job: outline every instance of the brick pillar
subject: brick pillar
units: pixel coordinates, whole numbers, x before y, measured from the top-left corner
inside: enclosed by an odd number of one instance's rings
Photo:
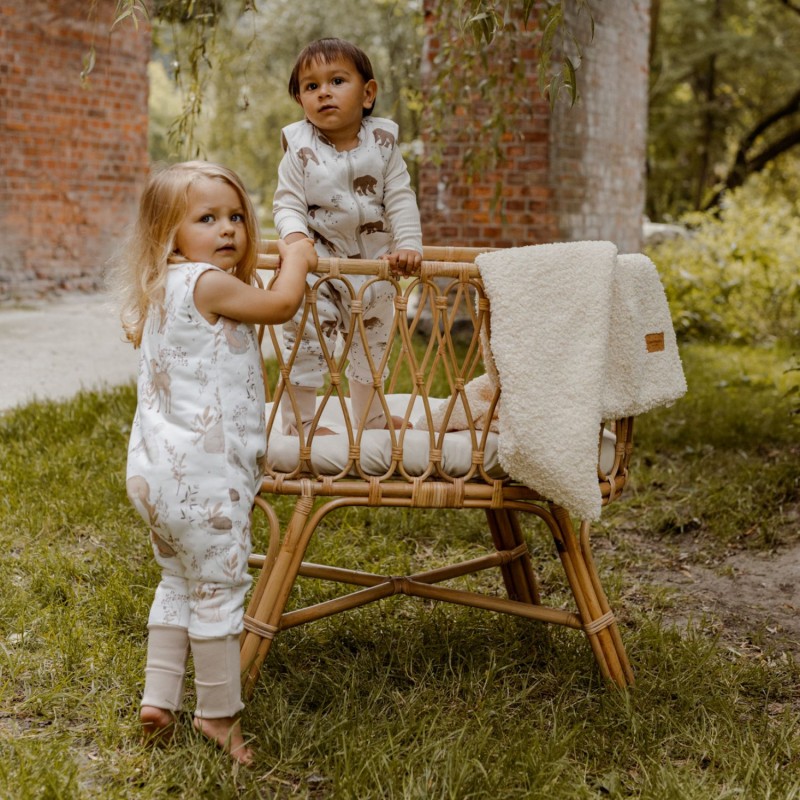
[[[151,47],[149,24],[141,20],[138,31],[128,22],[109,34],[115,3],[99,2],[94,20],[87,19],[89,4],[82,0],[0,0],[0,139],[3,157],[0,162],[0,297],[43,295],[59,288],[94,290],[102,285],[102,268],[124,228],[130,223],[148,167],[147,141],[148,97],[147,68]],[[81,61],[94,43],[98,63],[85,88],[80,84]]]
[[[501,148],[503,159],[495,171],[470,178],[462,162],[471,137],[463,122],[470,115],[481,115],[479,104],[466,105],[434,135],[443,146],[443,163],[437,167],[429,158],[421,164],[419,197],[426,243],[505,247],[554,241],[608,239],[616,242],[621,251],[639,250],[641,221],[644,205],[644,173],[646,137],[648,45],[650,0],[609,0],[594,4],[595,40],[586,47],[578,76],[581,98],[574,108],[559,100],[553,113],[538,92],[536,37],[533,33],[521,52],[525,77],[519,92],[525,100],[512,115]],[[435,57],[441,46],[432,29],[428,33],[424,66],[430,81],[435,78]],[[496,182],[500,181],[504,218],[490,209]],[[441,0],[426,0],[426,8],[430,13]],[[463,47],[479,46],[467,38]]]
[[[486,112],[476,100],[457,108],[454,116],[433,134],[442,145],[442,163],[436,166],[431,159],[424,159],[420,168],[419,199],[424,228],[424,241],[431,244],[451,244],[505,247],[525,243],[553,240],[557,234],[556,218],[552,213],[552,191],[548,182],[549,122],[549,107],[535,89],[537,61],[534,36],[530,35],[520,55],[524,60],[524,89],[528,102],[519,104],[507,126],[508,133],[500,144],[502,159],[494,170],[470,177],[464,165],[465,154],[474,144],[474,129],[465,126],[467,119],[485,116]],[[439,0],[425,0],[426,18],[429,23],[423,64],[424,90],[436,79],[435,60],[441,45],[431,24]],[[498,182],[502,187],[504,219],[492,211],[492,201]],[[474,41],[467,37],[462,46],[478,47]],[[430,153],[433,143],[428,137],[426,151]],[[458,35],[454,28],[451,35],[456,39]]]

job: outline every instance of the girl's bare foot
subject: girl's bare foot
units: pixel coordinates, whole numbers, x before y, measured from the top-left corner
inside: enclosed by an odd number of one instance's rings
[[[244,766],[250,766],[253,760],[253,752],[245,744],[238,719],[230,717],[209,719],[194,717],[194,728],[211,740],[225,752],[229,754],[235,761]]]
[[[150,744],[168,744],[174,736],[177,721],[175,715],[172,711],[152,706],[142,706],[140,710],[140,720],[144,742]]]

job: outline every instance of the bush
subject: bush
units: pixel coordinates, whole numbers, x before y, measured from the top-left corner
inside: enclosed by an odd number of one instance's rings
[[[676,330],[681,338],[729,342],[763,343],[778,338],[791,341],[800,331],[800,271],[798,265],[800,238],[800,204],[769,194],[767,180],[752,181],[727,196],[720,211],[687,214],[681,221],[692,233],[687,237],[667,240],[648,248],[647,252],[659,269],[670,304]]]

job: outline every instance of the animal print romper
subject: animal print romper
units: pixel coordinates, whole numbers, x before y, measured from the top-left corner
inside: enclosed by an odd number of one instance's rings
[[[357,148],[341,152],[313,125],[305,119],[283,128],[282,141],[285,153],[279,167],[279,177],[273,205],[274,223],[281,239],[296,231],[313,238],[318,256],[373,259],[398,248],[422,251],[420,217],[407,168],[398,144],[398,127],[392,120],[375,117],[363,118]],[[328,278],[317,285],[317,312],[327,351],[332,354],[338,332],[345,333],[350,325],[351,301],[360,298],[367,342],[356,335],[350,348],[347,377],[368,385],[373,378],[366,350],[378,364],[389,340],[394,316],[394,289],[389,282],[348,275],[347,281]],[[322,387],[327,366],[311,314],[301,329],[303,306],[283,328],[284,357],[288,357],[299,335],[300,343],[290,376],[291,383],[300,387]],[[320,277],[310,272],[306,281],[313,287]]]
[[[251,549],[249,517],[262,474],[266,448],[264,392],[258,343],[253,326],[222,317],[213,326],[198,312],[193,298],[196,281],[205,271],[216,268],[208,264],[184,263],[169,267],[163,317],[156,308],[149,312],[142,340],[138,379],[138,403],[129,444],[127,468],[127,492],[132,503],[150,527],[154,555],[163,573],[150,611],[149,624],[185,627],[194,638],[218,638],[241,633],[244,598],[251,579],[246,570]]]

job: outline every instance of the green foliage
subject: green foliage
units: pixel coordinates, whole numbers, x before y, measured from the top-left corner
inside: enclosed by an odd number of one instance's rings
[[[542,95],[548,98],[552,109],[564,89],[568,94],[573,105],[578,97],[577,77],[576,72],[581,52],[581,44],[578,38],[572,31],[563,3],[550,5],[541,22],[542,37],[539,46],[540,53],[537,70],[539,88]],[[594,36],[594,22],[588,2],[584,0],[576,0],[576,18],[584,11],[588,17],[590,28],[589,41]],[[526,20],[533,4],[528,2],[525,10]],[[561,62],[560,68],[554,68],[554,62]],[[575,53],[576,57],[570,57],[571,52]]]
[[[507,79],[509,62],[499,57],[493,65],[487,57],[489,48],[495,41],[510,37],[530,43],[532,31],[541,32],[538,48],[538,83],[541,94],[549,99],[552,108],[563,91],[567,92],[573,104],[577,99],[576,62],[580,57],[581,45],[573,29],[578,17],[584,12],[588,17],[593,37],[594,24],[588,0],[574,0],[570,3],[553,0],[539,4],[531,0],[459,0],[459,2],[439,2],[433,4],[436,34],[445,39],[452,38],[453,29],[459,30],[462,38],[468,31],[477,47],[484,76],[488,70]],[[457,73],[469,83],[475,82],[477,73],[469,67],[464,69],[463,58],[472,54],[473,48],[467,47],[449,51],[439,63],[446,71]],[[498,81],[491,80],[484,86],[478,85],[480,100],[487,101],[504,88]],[[466,84],[452,87],[454,101],[461,98],[464,90],[472,91],[472,87]],[[512,97],[521,90],[521,84],[507,81],[506,91]],[[511,47],[517,51],[519,41]],[[462,69],[455,69],[460,62]]]
[[[432,0],[426,22],[435,54],[434,80],[422,89],[420,55],[423,49],[422,0],[330,0],[324,5],[306,0],[244,0],[228,3],[212,0],[157,0],[151,8],[155,45],[180,89],[180,111],[171,111],[169,159],[203,156],[229,162],[242,173],[251,192],[264,206],[263,218],[267,220],[279,150],[277,130],[298,115],[284,88],[294,55],[309,39],[334,34],[360,42],[374,57],[381,84],[378,111],[398,119],[413,171],[420,131],[425,130],[434,161],[442,156],[436,146],[445,127],[456,125],[470,145],[463,167],[473,175],[490,170],[502,156],[501,142],[514,135],[514,119],[531,111],[535,96],[523,66],[536,48],[539,91],[553,104],[561,97],[576,101],[581,51],[592,39],[594,22],[590,0]],[[800,50],[800,6],[787,0],[703,0],[663,0],[652,4],[654,27],[651,43],[647,213],[653,220],[670,219],[715,202],[719,192],[776,163],[780,170],[772,173],[776,190],[797,196],[800,129],[800,62],[785,55]],[[118,0],[116,29],[137,23],[149,7],[140,0]],[[163,152],[157,130],[152,136],[159,158]],[[94,52],[88,52],[85,73],[94,68]]]
[[[181,112],[181,99],[177,88],[169,76],[164,64],[161,60],[152,60],[148,66],[149,96],[148,152],[152,163],[169,162],[173,153],[170,137],[170,129]]]
[[[775,162],[782,172],[797,171],[797,144],[800,139],[800,105],[785,107],[800,87],[800,61],[786,55],[800,51],[800,5],[782,0],[662,0],[652,5],[655,27],[651,40],[650,73],[650,106],[648,124],[648,186],[647,213],[652,220],[673,219],[688,211],[702,209],[739,169],[746,177]]]
[[[650,249],[649,254],[658,267],[668,296],[677,333],[684,338],[700,338],[721,341],[767,342],[777,337],[797,342],[800,335],[800,273],[797,260],[800,235],[800,205],[770,191],[769,177],[763,177],[729,194],[718,214],[697,212],[683,217],[689,231],[687,237],[668,240]]]
[[[223,161],[238,169],[267,221],[280,153],[278,130],[300,116],[285,88],[296,53],[310,40],[324,36],[340,36],[360,43],[373,59],[380,86],[377,111],[398,121],[413,178],[422,126],[430,135],[433,159],[439,158],[437,133],[456,118],[471,146],[463,166],[474,174],[495,164],[501,157],[500,143],[514,128],[513,120],[532,109],[525,63],[533,47],[537,47],[539,88],[552,105],[563,94],[576,101],[581,48],[592,36],[593,22],[588,0],[549,0],[541,5],[527,0],[461,0],[455,3],[439,0],[432,5],[433,34],[441,43],[435,59],[436,81],[422,90],[420,84],[423,37],[422,0],[330,0],[322,7],[312,0],[264,0],[227,4],[212,0],[158,0],[152,10],[155,44],[180,91],[180,106],[169,127],[167,157],[171,160],[198,156]],[[164,155],[160,99],[153,101],[151,141],[160,159]],[[117,24],[135,18],[143,6],[140,0],[119,0]]]

